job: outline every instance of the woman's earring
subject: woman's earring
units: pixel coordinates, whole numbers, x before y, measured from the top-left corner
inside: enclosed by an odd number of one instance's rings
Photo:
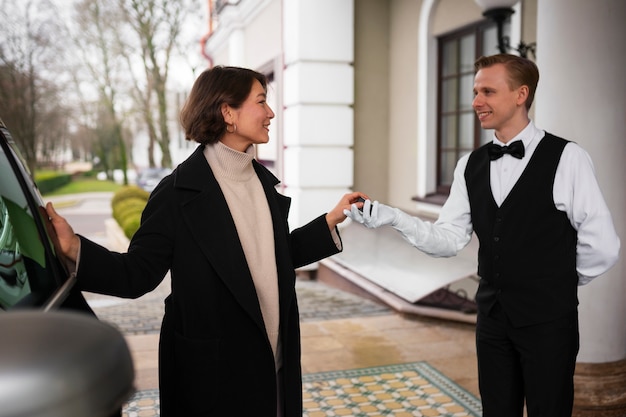
[[[227,124],[226,127],[226,131],[229,133],[234,133],[236,130],[236,125],[231,125]]]

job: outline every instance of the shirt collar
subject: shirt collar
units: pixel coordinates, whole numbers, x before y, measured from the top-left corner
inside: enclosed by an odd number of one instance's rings
[[[543,131],[537,128],[532,120],[530,120],[526,127],[510,140],[507,144],[510,144],[517,140],[521,140],[527,149],[535,139],[542,137]],[[492,135],[493,137],[493,143],[502,146],[507,145],[499,140],[498,140],[494,132]]]

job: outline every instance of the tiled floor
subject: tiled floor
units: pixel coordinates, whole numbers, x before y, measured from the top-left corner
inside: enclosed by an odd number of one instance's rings
[[[426,361],[465,389],[477,396],[478,392],[474,337],[474,329],[472,325],[438,321],[438,320],[405,316],[393,314],[308,322],[302,323],[302,364],[304,373],[349,369],[421,361]]]
[[[477,378],[473,325],[421,317],[401,315],[393,312],[386,307],[374,304],[370,301],[331,288],[322,283],[298,281],[298,288],[302,315],[307,318],[301,322],[302,338],[302,359],[303,373],[311,373],[389,365],[420,361],[427,362],[472,394],[478,397]],[[157,295],[162,291],[166,291],[167,281],[159,289],[139,300],[113,300],[106,297],[88,294],[89,299],[102,319],[114,322],[123,316],[122,328],[132,353],[136,369],[136,387],[138,391],[158,389],[157,366],[158,327],[144,325],[159,321],[162,308],[162,298]],[[316,298],[327,298],[327,305],[322,309],[319,302],[310,302]],[[315,315],[313,308],[320,310],[323,314]]]
[[[373,367],[424,361],[446,376],[474,396],[478,398],[477,376],[473,325],[422,317],[401,315],[370,301],[331,288],[322,283],[299,281],[297,285],[303,319],[301,324],[302,338],[302,365],[304,374]],[[156,416],[158,384],[157,361],[158,329],[153,325],[153,330],[145,331],[145,323],[156,322],[162,307],[157,295],[168,284],[164,282],[164,287],[142,299],[132,301],[122,300],[116,305],[105,297],[88,294],[89,300],[97,306],[96,310],[102,319],[115,321],[118,317],[131,316],[134,320],[124,319],[125,335],[133,356],[136,369],[136,389],[142,392],[126,409],[127,417]],[[137,324],[136,331],[131,330],[133,321]],[[326,305],[320,303],[326,297]]]
[[[483,407],[478,399],[451,381],[426,362],[414,362],[412,363],[309,374],[303,375],[303,408],[305,417],[353,416],[364,417],[390,415],[397,417],[426,416],[453,417],[481,417]]]

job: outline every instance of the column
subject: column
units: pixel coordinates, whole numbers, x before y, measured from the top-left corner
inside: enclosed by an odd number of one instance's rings
[[[594,162],[598,179],[622,242],[621,258],[615,267],[586,286],[579,288],[581,345],[576,372],[576,416],[590,415],[614,416],[626,414],[626,304],[626,261],[623,248],[626,243],[626,186],[626,165],[623,160],[626,155],[626,85],[623,69],[626,65],[626,46],[622,40],[626,38],[626,3],[622,0],[543,0],[539,0],[537,14],[537,61],[540,71],[535,117],[538,126],[567,139],[575,141],[588,151]]]
[[[353,124],[354,78],[353,64],[354,50],[354,0],[283,0],[284,85],[283,94],[284,111],[283,115],[284,135],[284,167],[282,178],[285,193],[293,198],[289,221],[292,227],[301,225],[334,207],[342,195],[349,191],[353,183]]]

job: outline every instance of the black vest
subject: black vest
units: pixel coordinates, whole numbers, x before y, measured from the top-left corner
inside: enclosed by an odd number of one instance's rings
[[[576,309],[578,304],[577,293],[576,251],[577,235],[564,212],[557,210],[553,200],[553,187],[557,166],[567,141],[546,133],[521,176],[499,208],[493,197],[490,185],[490,163],[486,145],[477,149],[470,155],[465,173],[473,227],[479,239],[478,274],[481,278],[475,299],[481,314],[488,314],[496,302],[500,304],[513,325],[517,327],[546,322],[560,317]]]

